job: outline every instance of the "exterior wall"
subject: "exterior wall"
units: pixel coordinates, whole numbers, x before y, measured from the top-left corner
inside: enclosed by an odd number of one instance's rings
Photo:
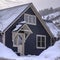
[[[14,24],[6,31],[5,36],[5,45],[10,48],[14,51],[17,52],[17,47],[13,47],[12,36],[12,32],[13,30],[20,21],[21,20],[23,20],[23,16],[20,18],[19,19],[16,23],[15,21],[15,24]]]
[[[37,55],[41,53],[44,49],[37,49],[36,46],[36,36],[37,34],[41,35],[39,34],[44,35],[46,35],[47,42],[45,43],[47,44],[46,47],[47,45],[46,49],[49,45],[50,47],[50,37],[48,33],[46,31],[42,25],[39,21],[37,17],[37,25],[28,25],[32,31],[33,33],[33,35],[32,33],[26,41],[25,44],[25,54],[28,55],[26,54],[31,54],[35,55],[36,54]],[[20,17],[19,20],[16,21],[14,25],[13,23],[13,26],[12,26],[6,31],[5,36],[6,41],[5,42],[6,44],[5,45],[10,48],[14,50],[16,53],[17,51],[17,47],[13,47],[12,38],[12,31],[16,26],[19,22],[24,20],[24,15]],[[25,13],[34,15],[33,11],[30,9],[32,8],[28,9],[27,13],[26,11]]]
[[[38,55],[45,49],[37,49],[36,46],[36,36],[37,34],[42,35],[46,35],[46,47],[47,49],[50,45],[50,37],[48,33],[46,31],[42,25],[39,21],[37,17],[36,21],[37,19],[37,23],[36,24],[38,25],[28,25],[32,31],[33,33],[33,35],[32,33],[26,41],[25,46],[25,52],[26,56],[28,54],[36,55]],[[30,14],[34,15],[32,14],[34,14],[32,10],[30,9],[25,13]]]

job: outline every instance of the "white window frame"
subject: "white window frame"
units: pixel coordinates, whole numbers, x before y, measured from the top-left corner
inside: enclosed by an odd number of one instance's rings
[[[25,15],[26,17],[27,15],[28,21],[26,22],[27,24],[36,25],[36,16],[34,15],[28,14],[24,14],[24,21],[26,21]],[[35,18],[35,20],[30,20],[32,21],[32,22],[28,22],[30,21],[29,18],[30,16],[31,18],[31,16]],[[33,23],[33,21],[35,21],[35,23]],[[32,17],[32,19],[33,19],[33,18]]]
[[[46,48],[46,36],[44,35],[36,35],[36,48],[39,49],[45,49]],[[45,46],[44,47],[40,46],[42,47],[38,47],[38,37],[42,37],[40,38],[44,37],[45,39],[45,45],[44,43]],[[41,41],[42,41],[42,40],[41,39]]]

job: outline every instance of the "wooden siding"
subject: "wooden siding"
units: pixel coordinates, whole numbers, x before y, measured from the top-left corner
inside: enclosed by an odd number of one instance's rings
[[[37,34],[42,35],[46,35],[46,45],[47,43],[46,47],[47,49],[50,45],[50,36],[49,35],[42,25],[38,19],[39,18],[36,19],[37,21],[36,25],[28,25],[32,31],[33,33],[33,35],[32,33],[26,41],[25,46],[25,52],[26,56],[27,54],[38,55],[45,49],[37,49],[36,46],[36,36]],[[34,15],[33,11],[30,9],[25,13]]]
[[[13,47],[12,36],[12,32],[13,30],[20,21],[23,20],[23,16],[19,18],[20,19],[16,21],[15,24],[14,24],[7,30],[5,34],[5,40],[6,38],[5,43],[5,45],[10,48],[14,50],[16,53],[17,51],[17,47]]]

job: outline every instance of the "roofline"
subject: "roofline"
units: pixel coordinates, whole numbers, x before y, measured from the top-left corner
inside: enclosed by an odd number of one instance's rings
[[[38,19],[41,23],[47,32],[50,36],[50,37],[54,37],[50,30],[49,29],[46,25],[46,24],[41,17],[41,16],[38,12],[37,10],[31,2],[30,4],[29,2],[28,7],[26,7],[24,11],[21,13],[20,14],[17,18],[16,16],[16,18],[6,29],[2,32],[5,32],[16,22],[19,18],[20,17],[30,8],[32,9],[35,14],[38,18]],[[24,5],[19,5],[22,6]],[[26,3],[25,5],[27,5]],[[8,7],[7,9],[9,9]],[[15,7],[16,7],[16,6],[15,5]],[[12,6],[12,8],[13,8],[13,7]]]
[[[21,17],[26,11],[27,10],[31,7],[29,6],[33,3],[29,3],[28,6],[29,7],[25,7],[27,8],[19,14],[13,22],[12,20],[12,24],[11,22],[9,26],[8,24],[8,27],[4,29],[3,33],[4,32],[6,32],[11,26],[12,25],[20,18],[18,17]],[[25,5],[26,5],[26,4],[25,3]],[[22,6],[23,6],[23,5],[22,4]],[[15,7],[16,7],[16,6],[15,5]]]
[[[31,4],[33,3],[28,3],[26,4],[18,5],[6,8],[2,9],[0,9],[0,11],[9,9],[22,6]]]

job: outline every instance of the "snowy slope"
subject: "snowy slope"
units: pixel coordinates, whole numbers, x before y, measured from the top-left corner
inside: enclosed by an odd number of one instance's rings
[[[5,46],[1,43],[0,44],[0,57],[9,58],[14,58],[18,56],[10,49]]]
[[[58,41],[52,46],[51,46],[40,54],[39,56],[32,56],[28,57],[30,56],[25,57],[21,57],[15,59],[17,60],[54,60],[59,59],[60,60],[59,56],[60,58],[60,41]]]
[[[42,52],[39,56],[41,58],[49,59],[50,60],[54,60],[58,58],[59,56],[60,58],[60,41],[57,41],[54,45],[50,47],[46,50]]]

